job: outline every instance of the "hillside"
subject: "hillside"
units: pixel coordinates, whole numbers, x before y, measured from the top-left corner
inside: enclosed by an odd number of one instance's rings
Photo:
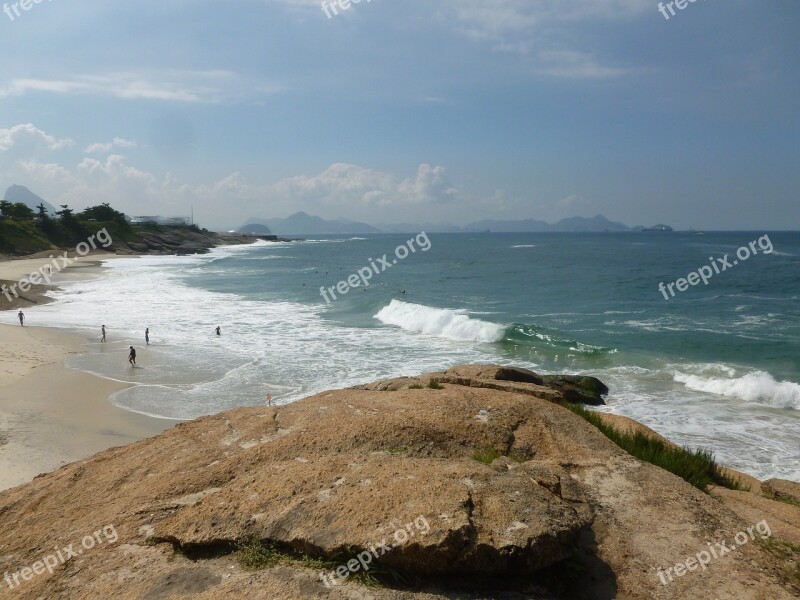
[[[313,216],[301,211],[294,214],[284,219],[279,218],[267,219],[249,219],[240,230],[247,231],[249,226],[256,225],[266,226],[273,232],[283,235],[314,235],[337,234],[358,234],[381,233],[378,229],[365,223],[343,220],[327,220],[317,216]]]
[[[121,254],[147,253],[152,254],[193,254],[207,252],[209,248],[220,244],[249,243],[253,239],[246,236],[213,233],[194,226],[162,226],[154,224],[135,226],[129,224],[124,214],[104,204],[76,213],[66,207],[51,215],[47,209],[35,211],[22,202],[15,203],[5,200],[0,202],[0,256],[20,256],[62,249],[74,248],[94,236],[99,240],[98,232],[104,232],[98,249]],[[105,243],[107,237],[111,242]]]

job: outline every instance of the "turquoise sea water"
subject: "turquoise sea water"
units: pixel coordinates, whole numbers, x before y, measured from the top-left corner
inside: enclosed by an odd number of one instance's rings
[[[321,390],[470,362],[494,362],[520,365],[543,372],[591,373],[611,387],[606,410],[634,417],[679,443],[712,448],[721,461],[763,478],[778,476],[800,481],[800,233],[774,233],[752,232],[721,233],[539,234],[430,234],[428,251],[417,250],[373,278],[368,288],[357,287],[328,305],[320,294],[320,286],[330,287],[385,255],[392,264],[396,248],[414,235],[340,237],[292,243],[221,248],[201,257],[148,257],[108,261],[112,269],[102,279],[65,285],[57,303],[27,311],[30,323],[76,328],[96,334],[103,323],[109,328],[110,344],[91,343],[88,353],[72,359],[70,365],[137,385],[110,398],[118,406],[161,417],[189,418],[238,406],[263,403],[267,393],[285,403]],[[727,255],[730,267],[667,301],[658,289]],[[130,342],[138,346],[140,369],[130,370],[124,358]],[[733,265],[737,249],[753,241],[759,253]],[[150,327],[152,347],[142,347],[144,327]],[[223,336],[213,335],[216,325],[222,326]]]

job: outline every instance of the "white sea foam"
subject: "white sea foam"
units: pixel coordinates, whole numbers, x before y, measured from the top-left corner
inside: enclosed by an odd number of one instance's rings
[[[424,337],[406,330],[389,333],[391,344],[387,344],[387,330],[381,327],[345,327],[325,318],[322,306],[308,303],[252,300],[235,294],[215,292],[186,284],[196,279],[199,267],[221,256],[241,251],[224,248],[203,256],[182,257],[160,256],[108,260],[111,267],[101,279],[63,284],[63,291],[56,292],[57,302],[25,310],[30,324],[78,329],[96,341],[89,345],[90,353],[69,358],[70,366],[135,385],[112,396],[113,404],[129,410],[167,418],[188,419],[239,406],[263,404],[267,392],[280,402],[295,400],[323,390],[341,388],[393,376],[410,375],[455,364],[486,361],[491,351],[478,345],[453,344],[449,339]],[[137,346],[139,369],[130,369],[126,359],[128,344]],[[107,326],[109,343],[99,344],[100,324]],[[150,327],[151,347],[144,346],[144,328]],[[16,315],[0,313],[0,322],[12,323]],[[222,337],[214,335],[216,325],[222,326]]]
[[[705,392],[717,395],[738,398],[746,401],[764,404],[780,408],[787,408],[800,409],[800,385],[790,381],[778,382],[769,373],[761,371],[752,372],[739,377],[711,377],[684,373],[676,371],[673,378],[678,382],[693,390]]]
[[[280,302],[209,291],[201,286],[204,277],[227,275],[228,289],[238,290],[237,278],[258,267],[258,262],[238,263],[244,258],[286,254],[285,245],[264,242],[256,246],[221,247],[202,257],[145,257],[110,261],[112,268],[99,280],[63,284],[59,302],[26,309],[30,324],[83,328],[96,340],[90,346],[91,354],[71,357],[69,365],[135,385],[112,396],[111,402],[126,409],[162,417],[186,419],[239,406],[262,405],[268,392],[277,403],[291,401],[323,390],[345,387],[378,379],[442,369],[461,363],[502,363],[534,369],[570,370],[566,363],[552,364],[545,353],[509,354],[500,346],[475,342],[497,341],[505,336],[504,327],[477,313],[394,301],[383,308],[371,327],[362,321],[359,326],[343,326],[331,318],[323,307],[307,302]],[[614,360],[576,366],[602,379],[611,389],[608,409],[640,420],[679,444],[713,449],[719,461],[760,477],[800,478],[800,410],[777,410],[786,403],[798,409],[797,383],[777,382],[767,373],[747,378],[748,370],[719,363],[694,364],[620,352]],[[675,316],[658,319],[622,316],[609,327],[609,335],[649,328],[659,331],[698,327],[698,323]],[[553,322],[537,312],[556,316],[549,309],[535,311],[532,303],[530,313],[515,316],[522,323]],[[536,349],[541,349],[554,331],[530,327]],[[130,369],[125,359],[129,342],[138,346],[140,369]],[[498,309],[505,316],[504,303],[489,298],[471,304],[483,311]],[[110,343],[99,344],[99,325],[107,324]],[[143,329],[149,325],[153,347],[143,347]],[[14,323],[15,314],[0,311],[0,322]],[[588,336],[571,331],[575,349]],[[781,330],[789,337],[798,331],[788,324]],[[217,338],[212,329],[220,323],[224,335]],[[295,261],[297,270],[307,268],[308,262]],[[320,253],[338,247],[319,245]],[[686,383],[676,380],[676,372],[686,378]],[[750,403],[739,399],[744,396],[756,399]],[[380,305],[362,317],[370,318]],[[574,353],[565,347],[557,352]]]
[[[374,317],[385,324],[398,326],[405,330],[454,340],[493,343],[502,340],[505,329],[502,325],[471,318],[457,310],[435,308],[423,305],[408,303],[396,300],[392,300],[390,304],[379,311]]]

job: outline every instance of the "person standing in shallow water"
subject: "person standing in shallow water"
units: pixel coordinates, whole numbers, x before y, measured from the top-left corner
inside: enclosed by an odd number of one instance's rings
[[[24,313],[20,310],[18,314],[18,318],[20,323],[20,325],[24,327],[24,321],[25,317]]]
[[[106,330],[105,325],[102,325],[101,330],[102,334],[101,338],[101,342],[106,342]]]
[[[146,328],[145,335],[146,345],[150,346],[149,345],[149,328]]]
[[[221,336],[221,328],[222,327],[218,326],[216,328],[216,334],[217,336]]]
[[[136,365],[136,351],[134,347],[130,345],[130,350],[128,359],[131,366],[135,367]]]

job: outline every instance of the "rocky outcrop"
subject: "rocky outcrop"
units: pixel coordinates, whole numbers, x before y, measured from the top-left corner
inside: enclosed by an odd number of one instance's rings
[[[762,483],[762,491],[768,496],[780,500],[800,505],[800,484],[786,480],[776,479],[771,479]]]
[[[254,242],[254,238],[241,235],[222,234],[196,231],[188,228],[165,228],[163,232],[158,233],[140,230],[136,231],[137,241],[129,241],[115,240],[109,250],[118,254],[186,255],[207,253],[211,248],[220,245],[243,244]]]
[[[601,381],[594,377],[565,375],[551,376],[542,376],[526,369],[505,366],[481,365],[461,365],[442,372],[427,373],[418,377],[407,377],[385,380],[361,386],[356,389],[391,390],[406,389],[416,386],[429,387],[432,381],[465,386],[526,394],[548,399],[555,402],[563,401],[591,405],[605,405],[603,398],[610,391]]]
[[[82,552],[12,589],[0,584],[0,598],[237,599],[241,598],[456,599],[627,599],[729,598],[788,600],[800,591],[781,571],[785,564],[756,539],[699,571],[662,583],[659,573],[708,548],[707,542],[729,540],[752,524],[668,472],[630,457],[580,417],[552,402],[561,392],[532,383],[490,378],[502,367],[472,366],[354,389],[325,392],[287,406],[238,409],[180,425],[155,438],[105,452],[40,477],[26,485],[0,493],[0,573],[14,574],[71,543]],[[359,555],[384,584],[368,588],[352,579],[330,585],[329,571],[356,562]],[[238,546],[254,538],[285,557],[256,571],[245,569]],[[115,528],[115,541],[97,534],[89,550],[79,544],[108,526]],[[415,382],[439,378],[438,389],[411,389]],[[536,386],[505,390],[484,385]]]

